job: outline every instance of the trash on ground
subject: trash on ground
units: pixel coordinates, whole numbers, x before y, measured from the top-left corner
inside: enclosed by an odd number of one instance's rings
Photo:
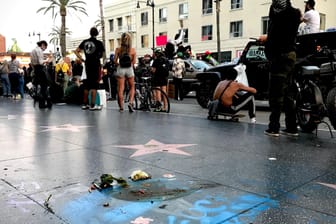
[[[132,181],[136,181],[149,179],[152,177],[149,174],[141,170],[135,170],[137,171],[133,171],[130,177],[130,178]]]

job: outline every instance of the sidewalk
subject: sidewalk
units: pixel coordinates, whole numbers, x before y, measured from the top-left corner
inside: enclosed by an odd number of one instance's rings
[[[172,103],[172,114],[143,112],[137,111],[131,114],[127,111],[119,114],[115,101],[108,103],[108,108],[98,111],[83,111],[77,106],[55,106],[50,110],[41,110],[33,108],[31,100],[14,101],[0,98],[0,166],[1,170],[0,223],[44,223],[137,224],[245,223],[264,224],[336,223],[336,165],[335,140],[325,131],[319,131],[318,135],[301,133],[297,139],[284,136],[274,138],[263,135],[266,125],[243,122],[210,121],[201,115],[204,111],[191,104]],[[130,187],[124,189],[116,183],[113,189],[88,192],[93,181],[99,182],[99,177],[105,173],[126,179]],[[151,179],[133,183],[128,177],[136,170],[143,170],[151,175]],[[196,111],[186,115],[185,111]]]

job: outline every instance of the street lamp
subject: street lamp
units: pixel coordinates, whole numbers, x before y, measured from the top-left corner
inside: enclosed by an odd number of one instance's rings
[[[41,38],[41,35],[39,31],[38,33],[32,32],[32,34],[29,32],[28,36],[31,37],[32,35],[32,37],[36,35],[38,36],[40,42]]]
[[[220,41],[221,43],[220,36],[220,1],[222,0],[215,0],[216,6],[216,18],[217,34],[217,60],[220,64],[221,60],[221,46]]]
[[[152,49],[154,54],[155,42],[155,38],[154,23],[154,9],[155,5],[153,0],[148,0],[146,1],[137,1],[137,8],[140,8],[140,2],[142,3],[146,3],[146,6],[150,6],[152,9]]]

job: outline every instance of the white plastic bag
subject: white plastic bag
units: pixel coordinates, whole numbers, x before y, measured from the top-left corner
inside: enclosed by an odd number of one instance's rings
[[[236,81],[245,85],[245,86],[249,86],[249,85],[246,73],[246,65],[245,65],[241,63],[240,63],[233,68],[238,72],[237,77],[235,81]]]
[[[85,69],[85,65],[83,62],[83,69],[82,73],[81,80],[83,80],[87,79],[86,68]]]

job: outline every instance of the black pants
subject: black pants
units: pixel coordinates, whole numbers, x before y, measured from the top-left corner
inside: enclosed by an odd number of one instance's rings
[[[34,100],[38,100],[40,109],[41,108],[44,108],[48,106],[51,107],[51,101],[50,96],[48,92],[49,81],[48,80],[45,67],[41,65],[34,65],[34,74],[35,74],[34,78],[34,82],[33,82],[35,86],[40,86],[40,96],[36,96],[39,98]],[[47,102],[47,106],[46,104]]]
[[[285,124],[287,129],[292,131],[296,131],[297,129],[294,94],[295,93],[292,79],[294,66],[296,58],[295,52],[289,52],[288,54],[284,54],[271,61],[271,69],[269,91],[269,102],[271,113],[269,119],[269,128],[273,131],[279,131],[280,127],[280,120],[281,112],[284,111],[285,113]]]
[[[218,106],[218,112],[233,114],[235,114],[239,112],[243,107],[247,106],[249,117],[251,118],[255,117],[256,110],[255,103],[254,95],[252,93],[246,92],[248,93],[243,93],[233,98],[233,101],[231,107],[225,107],[220,103]]]
[[[183,89],[183,84],[182,80],[184,79],[180,78],[173,77],[174,87],[174,96],[175,100],[178,100],[179,97],[181,101],[182,99],[183,101],[184,96]]]

